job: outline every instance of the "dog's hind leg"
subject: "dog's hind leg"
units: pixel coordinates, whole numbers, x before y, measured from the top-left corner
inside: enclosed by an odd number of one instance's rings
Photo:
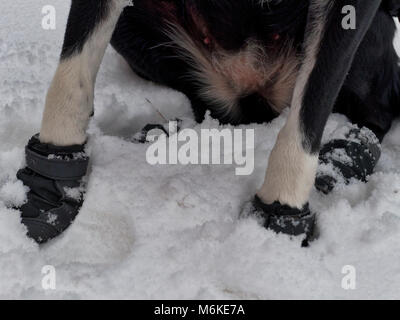
[[[304,233],[310,236],[312,232],[314,220],[308,209],[308,198],[315,179],[321,140],[325,125],[334,105],[336,99],[350,69],[354,56],[374,17],[382,1],[372,0],[311,0],[310,4],[308,25],[306,32],[304,58],[295,89],[290,112],[287,122],[279,134],[276,144],[271,153],[264,184],[258,193],[254,202],[256,211],[264,217],[266,226],[276,231],[295,235]],[[342,26],[343,15],[342,10],[345,5],[351,5],[355,7],[357,15],[357,25],[356,29],[345,30]]]
[[[394,21],[388,10],[382,7],[377,14],[371,26],[359,48],[347,78],[336,102],[334,112],[344,113],[351,122],[340,127],[326,138],[330,138],[320,151],[320,165],[318,169],[315,185],[318,190],[324,193],[329,193],[339,183],[349,183],[353,180],[367,181],[374,169],[380,157],[380,142],[389,130],[394,119],[399,112],[400,70],[398,64],[399,58],[394,48],[393,41],[396,29]]]
[[[89,118],[93,111],[93,102],[95,79],[107,46],[110,40],[120,15],[125,7],[130,3],[126,0],[72,0],[72,4],[59,65],[47,95],[46,103],[40,135],[32,137],[26,148],[26,167],[18,172],[17,176],[30,190],[28,194],[28,200],[21,208],[22,223],[26,225],[29,236],[39,243],[44,242],[61,234],[72,222],[77,214],[83,202],[84,186],[82,179],[86,174],[88,163],[88,158],[85,153],[84,146],[86,139],[86,130]]]

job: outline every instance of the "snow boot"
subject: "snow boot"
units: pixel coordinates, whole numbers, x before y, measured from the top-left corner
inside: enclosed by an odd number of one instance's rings
[[[251,208],[247,208],[242,212],[247,216],[251,215],[260,219],[264,227],[277,233],[281,233],[293,236],[306,235],[302,242],[302,247],[307,247],[311,241],[318,237],[316,226],[316,215],[310,211],[308,203],[302,209],[292,208],[286,205],[282,205],[278,201],[271,204],[266,204],[256,195],[253,201],[249,204]]]
[[[83,201],[84,187],[82,179],[86,174],[89,160],[84,150],[84,145],[77,145],[65,147],[60,147],[49,144],[41,143],[37,134],[29,140],[25,150],[26,156],[26,168],[19,170],[16,177],[21,180],[30,190],[27,195],[28,201],[19,208],[21,212],[21,221],[27,228],[27,235],[33,239],[38,243],[43,243],[59,235],[68,228],[74,220],[82,205]]]
[[[366,128],[354,128],[349,131],[344,139],[336,139],[329,142],[322,147],[319,157],[320,167],[317,173],[315,184],[316,189],[326,194],[332,191],[339,178],[348,184],[352,178],[366,182],[369,175],[371,175],[381,155],[381,147],[378,139],[373,132]],[[324,168],[330,168],[330,170],[324,170]]]
[[[159,136],[164,133],[167,137],[169,137],[171,132],[169,127],[170,123],[168,122],[164,124],[148,124],[144,127],[143,127],[141,131],[135,134],[132,139],[134,143],[138,143],[142,144],[154,142],[152,138],[150,137]],[[172,133],[175,133],[180,131],[182,127],[183,120],[179,119],[175,119],[176,127]]]

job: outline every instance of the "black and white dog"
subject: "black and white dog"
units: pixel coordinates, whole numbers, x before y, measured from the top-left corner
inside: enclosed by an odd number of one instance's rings
[[[135,72],[145,78],[181,91],[191,100],[196,120],[201,122],[207,110],[222,123],[238,124],[269,121],[290,105],[290,113],[270,156],[265,179],[249,209],[262,217],[267,228],[292,235],[305,234],[312,237],[315,217],[308,209],[309,193],[315,182],[318,190],[329,192],[336,179],[327,175],[317,175],[318,162],[331,163],[346,179],[357,178],[363,181],[371,173],[380,155],[379,143],[387,132],[400,109],[400,84],[398,58],[393,46],[395,26],[392,16],[400,11],[400,0],[137,0],[133,3],[127,0],[73,0],[59,66],[49,89],[40,134],[32,138],[26,148],[27,167],[17,175],[30,189],[27,202],[22,208],[22,222],[28,227],[28,234],[38,242],[44,242],[63,232],[74,219],[82,203],[82,198],[71,195],[70,189],[79,187],[87,169],[88,159],[84,152],[87,124],[93,112],[93,100],[96,75],[109,42],[123,56]],[[328,118],[332,111],[343,113],[361,129],[352,129],[345,138],[334,140],[321,148],[321,138]],[[355,8],[356,27],[347,29],[343,26],[344,8]],[[336,148],[344,152],[352,161],[344,163],[332,156]]]

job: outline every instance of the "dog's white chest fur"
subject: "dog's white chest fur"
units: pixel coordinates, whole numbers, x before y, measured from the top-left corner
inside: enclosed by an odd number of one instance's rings
[[[238,105],[240,98],[256,93],[260,94],[277,113],[290,106],[292,96],[298,72],[299,60],[292,45],[287,45],[273,53],[269,53],[261,44],[256,41],[249,40],[239,52],[228,52],[220,48],[209,51],[199,45],[181,27],[175,27],[169,35],[172,39],[182,50],[183,54],[193,67],[192,77],[198,82],[200,95],[207,101],[211,101],[212,106],[216,104],[221,108],[220,112],[230,115],[234,118],[240,111]]]

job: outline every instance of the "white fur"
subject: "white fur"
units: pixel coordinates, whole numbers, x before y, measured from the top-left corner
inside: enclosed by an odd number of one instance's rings
[[[45,143],[50,143],[61,146],[77,144],[83,144],[86,140],[86,130],[90,116],[93,110],[94,90],[96,77],[107,46],[110,40],[120,15],[124,7],[130,3],[126,0],[112,0],[107,17],[98,25],[84,45],[82,52],[74,55],[60,62],[48,92],[46,102],[45,110],[43,115],[42,126],[40,133],[40,140]]]
[[[278,201],[283,204],[286,204],[292,207],[301,208],[307,203],[315,178],[316,171],[318,163],[318,156],[310,154],[308,150],[304,150],[303,143],[300,120],[300,112],[302,105],[302,100],[308,79],[315,65],[318,50],[322,35],[325,17],[328,11],[331,1],[327,0],[323,1],[316,0],[311,3],[309,11],[309,19],[314,23],[309,23],[306,32],[307,37],[305,45],[306,50],[304,60],[300,70],[293,96],[290,113],[287,122],[279,134],[277,140],[276,144],[271,153],[264,184],[257,194],[264,202],[269,204]]]
[[[280,113],[284,108],[289,107],[297,75],[299,63],[295,50],[291,43],[287,43],[278,52],[268,54],[266,49],[256,41],[249,40],[242,50],[235,52],[228,52],[217,46],[210,51],[197,42],[179,25],[171,25],[170,30],[166,32],[173,42],[181,49],[183,55],[193,67],[193,78],[199,85],[199,93],[205,101],[209,101],[211,106],[217,106],[216,112],[233,120],[241,117],[238,106],[239,98],[257,92],[265,98],[274,110]]]

